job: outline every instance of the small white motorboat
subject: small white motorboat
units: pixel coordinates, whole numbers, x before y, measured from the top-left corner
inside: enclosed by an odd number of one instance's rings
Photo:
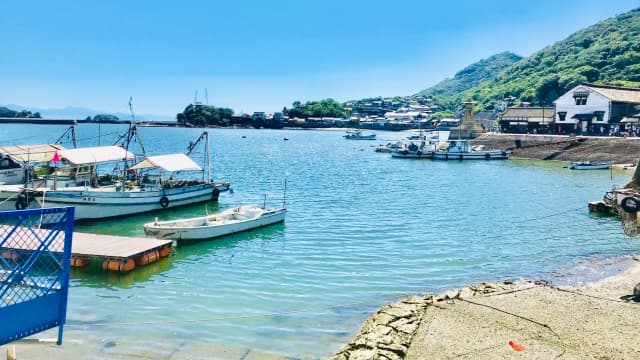
[[[345,135],[342,136],[346,139],[353,140],[375,140],[376,138],[376,134],[372,133],[368,134],[364,134],[361,130],[357,129],[353,130],[347,130],[345,134]]]
[[[437,150],[432,153],[432,158],[438,160],[507,160],[509,155],[506,151],[497,149],[495,150],[484,150],[483,145],[475,146],[471,146],[469,140],[463,140],[459,139],[450,141],[442,148]]]
[[[183,240],[197,240],[214,238],[269,225],[284,221],[286,213],[286,208],[263,208],[256,204],[233,207],[233,208],[205,216],[167,221],[156,221],[144,224],[144,229],[146,234],[160,239]]]
[[[595,162],[587,161],[583,161],[579,162],[570,162],[567,168],[574,170],[587,170],[608,169],[611,167],[612,163],[611,161],[599,161]]]

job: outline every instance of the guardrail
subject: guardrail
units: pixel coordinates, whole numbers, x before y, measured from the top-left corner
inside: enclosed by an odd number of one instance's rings
[[[62,344],[62,336],[66,315],[74,215],[74,207],[66,208],[51,208],[0,212],[0,277],[0,341],[0,346],[48,329],[58,327],[57,345]]]

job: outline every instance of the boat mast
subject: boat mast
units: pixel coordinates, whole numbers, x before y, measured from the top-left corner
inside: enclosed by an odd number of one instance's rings
[[[285,177],[284,184],[283,199],[283,203],[282,207],[285,208],[286,206],[286,192],[287,184],[287,180]]]
[[[205,140],[205,161],[207,165],[206,179],[208,183],[211,182],[211,168],[210,147],[209,142],[208,131],[204,131],[200,136],[195,142],[189,142],[188,149],[186,153],[188,157],[197,146],[204,137]],[[203,182],[205,179],[205,173],[203,170]]]
[[[210,147],[208,135],[208,132],[205,132],[206,140],[206,147],[205,152],[206,152],[207,172],[207,177],[206,182],[209,183],[211,182],[211,166]],[[203,175],[204,177],[204,172]]]
[[[74,148],[77,148],[76,134],[75,131],[75,125],[72,125],[58,138],[54,144],[61,144],[62,141],[65,136],[70,133],[72,142]]]

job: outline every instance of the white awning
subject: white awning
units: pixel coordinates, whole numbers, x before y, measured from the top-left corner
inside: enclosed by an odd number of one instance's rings
[[[61,145],[55,144],[42,144],[38,145],[28,145],[10,146],[0,147],[0,155],[5,155],[11,157],[14,161],[21,162],[38,162],[45,163],[52,160],[54,152],[65,148]]]
[[[60,158],[65,159],[69,162],[75,165],[88,164],[115,161],[128,159],[129,160],[135,159],[134,154],[125,150],[124,148],[117,146],[101,146],[99,147],[93,147],[62,150],[58,152]]]
[[[172,154],[153,156],[148,157],[139,163],[130,168],[134,170],[148,168],[160,168],[166,171],[199,171],[203,169],[186,155],[181,153],[176,154]]]

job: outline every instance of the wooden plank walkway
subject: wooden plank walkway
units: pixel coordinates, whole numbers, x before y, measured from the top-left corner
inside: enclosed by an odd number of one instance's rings
[[[173,240],[161,240],[149,238],[130,237],[74,232],[72,243],[72,256],[89,258],[93,257],[107,259],[120,259],[124,260],[136,257],[144,254],[150,251],[159,249],[168,246],[172,246]],[[32,229],[24,227],[16,230],[12,235],[0,248],[3,250],[13,250],[32,251],[41,245],[38,238],[43,239],[50,233],[50,230],[44,229]],[[64,240],[64,232],[60,232],[49,248],[50,250],[61,252],[63,248]],[[0,225],[0,240],[13,230],[12,226],[4,225]]]

